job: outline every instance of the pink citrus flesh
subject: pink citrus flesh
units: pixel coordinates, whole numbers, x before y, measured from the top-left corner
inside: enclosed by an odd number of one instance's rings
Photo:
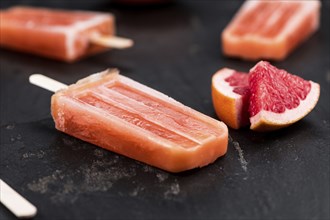
[[[249,79],[250,96],[249,109],[251,129],[257,131],[271,131],[286,127],[296,122],[307,115],[314,108],[318,101],[320,93],[320,85],[314,82],[305,80],[298,76],[291,74],[284,70],[279,69],[265,61],[260,61],[250,70]]]

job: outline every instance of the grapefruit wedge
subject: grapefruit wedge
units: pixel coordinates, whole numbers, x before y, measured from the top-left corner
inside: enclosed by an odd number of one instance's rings
[[[227,68],[223,68],[213,75],[212,80],[212,97],[214,108],[218,117],[230,127],[236,129],[245,126],[249,124],[249,116],[248,112],[249,100],[250,93],[249,92],[249,87],[248,74],[246,73],[238,72],[235,70]]]
[[[286,127],[296,122],[307,115],[315,106],[319,98],[320,92],[320,85],[311,81],[307,81],[284,70],[278,69],[265,61],[260,61],[251,69],[249,74],[243,73],[232,69],[224,68],[215,73],[212,78],[212,99],[214,108],[218,117],[231,128],[237,129],[250,124],[250,129],[257,131],[270,131]]]
[[[278,69],[269,63],[264,61],[260,61],[250,70],[249,77],[250,96],[249,109],[251,129],[257,131],[271,131],[288,126],[296,122],[308,114],[315,106],[319,98],[320,92],[320,85],[311,81],[307,81],[297,76],[291,74],[284,70]]]

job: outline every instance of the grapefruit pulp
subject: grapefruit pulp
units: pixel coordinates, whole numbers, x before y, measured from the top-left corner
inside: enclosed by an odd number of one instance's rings
[[[269,131],[288,126],[296,122],[308,114],[315,106],[319,98],[320,92],[320,85],[311,81],[307,81],[297,76],[291,74],[284,70],[278,69],[269,63],[264,61],[260,61],[250,70],[249,79],[250,95],[249,109],[251,128],[252,130],[261,131]]]

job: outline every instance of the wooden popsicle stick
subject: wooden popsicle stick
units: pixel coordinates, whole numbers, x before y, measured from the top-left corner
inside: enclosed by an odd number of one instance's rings
[[[133,46],[134,43],[133,40],[126,38],[119,37],[115,36],[111,36],[101,35],[97,33],[95,33],[91,35],[89,39],[91,43],[102,46],[107,47],[118,49],[125,49]]]
[[[30,83],[45,89],[50,91],[55,92],[61,89],[65,89],[68,87],[67,85],[50,78],[41,74],[34,74],[29,77],[29,81]]]
[[[14,190],[7,184],[3,181],[0,178],[0,202],[10,210],[16,217],[21,218],[31,218],[35,216],[37,212],[37,208],[28,201]]]

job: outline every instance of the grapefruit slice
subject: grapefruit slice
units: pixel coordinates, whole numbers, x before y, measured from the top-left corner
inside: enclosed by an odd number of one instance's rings
[[[245,126],[249,124],[249,116],[248,112],[249,100],[250,93],[249,92],[249,87],[248,74],[246,73],[238,72],[232,69],[224,68],[213,75],[212,80],[212,97],[214,108],[218,117],[231,128],[237,129],[241,127]]]
[[[319,98],[320,92],[320,85],[311,81],[307,81],[297,76],[291,74],[283,70],[278,69],[269,63],[264,61],[259,61],[250,71],[249,77],[250,97],[249,111],[250,115],[251,129],[257,131],[271,131],[288,126],[296,122],[308,114],[315,106]]]

